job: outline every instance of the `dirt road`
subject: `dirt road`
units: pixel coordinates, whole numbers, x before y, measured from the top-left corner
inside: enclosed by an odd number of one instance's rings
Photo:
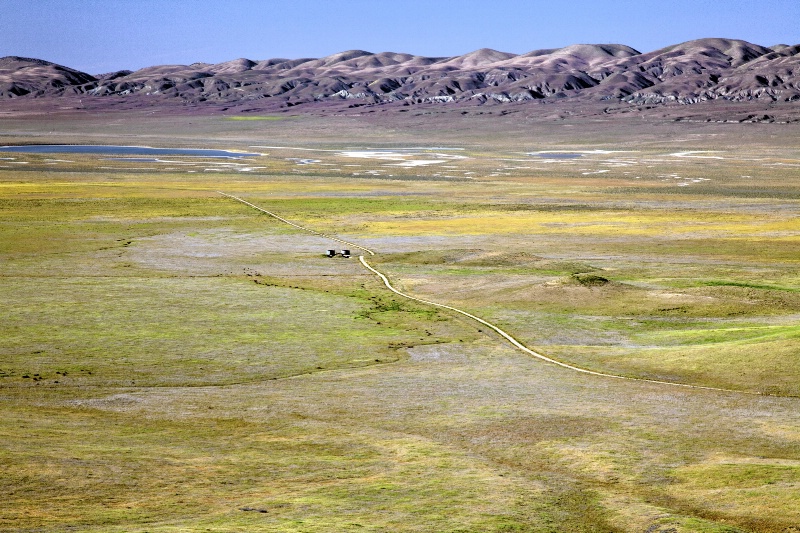
[[[497,326],[477,316],[460,309],[443,304],[415,297],[396,289],[391,283],[386,275],[369,264],[366,260],[364,255],[360,255],[359,260],[364,267],[380,278],[389,290],[402,297],[424,304],[449,310],[467,317],[489,328],[506,340],[517,349],[531,356],[552,364],[577,372],[607,378],[643,382],[688,388],[756,395],[761,395],[760,393],[664,381],[624,376],[594,371],[578,367],[550,358],[527,347],[511,335]],[[365,247],[294,223],[260,207],[235,196],[217,190],[217,193],[238,201],[289,225],[306,232],[342,243],[361,250],[373,257],[375,252]]]

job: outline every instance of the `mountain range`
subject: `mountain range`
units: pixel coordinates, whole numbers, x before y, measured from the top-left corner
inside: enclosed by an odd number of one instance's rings
[[[763,46],[740,40],[709,38],[682,43],[645,53],[621,44],[579,44],[556,49],[538,50],[518,55],[485,48],[457,57],[426,57],[409,54],[352,50],[320,58],[250,60],[243,58],[216,64],[165,65],[93,75],[43,60],[11,56],[0,58],[0,107],[5,99],[71,98],[146,101],[198,106],[204,103],[255,104],[262,109],[345,101],[352,107],[393,104],[408,105],[422,103],[467,103],[474,104],[556,100],[607,101],[640,105],[689,104],[712,100],[776,102],[800,102],[800,45]]]

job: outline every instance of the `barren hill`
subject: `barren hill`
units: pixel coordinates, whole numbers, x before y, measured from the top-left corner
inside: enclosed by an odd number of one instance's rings
[[[273,109],[313,104],[315,110],[328,103],[347,103],[350,107],[429,103],[480,105],[490,103],[541,101],[617,102],[637,105],[690,104],[712,100],[735,102],[800,102],[800,45],[766,47],[739,40],[712,38],[686,42],[645,53],[621,44],[580,44],[557,49],[538,50],[519,55],[484,48],[457,57],[424,57],[401,53],[352,50],[321,58],[251,60],[241,58],[217,64],[163,65],[94,76],[42,60],[11,56],[0,59],[0,103],[5,99],[54,98],[79,95],[84,99],[103,99],[110,102],[198,106],[210,103]]]
[[[88,74],[42,60],[15,56],[0,57],[0,96],[10,97],[56,95],[71,91],[84,92],[84,88],[97,82],[96,78]]]

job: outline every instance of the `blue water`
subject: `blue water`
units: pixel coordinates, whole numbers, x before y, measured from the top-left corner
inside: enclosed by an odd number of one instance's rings
[[[178,155],[217,158],[236,158],[260,156],[260,153],[251,153],[235,152],[223,150],[205,149],[159,148],[132,146],[98,145],[24,145],[22,146],[0,146],[0,152],[35,153],[65,153],[98,154],[144,155],[157,156],[174,156]]]
[[[579,158],[583,156],[583,154],[577,153],[554,153],[533,153],[527,154],[542,158],[549,159],[572,159]]]

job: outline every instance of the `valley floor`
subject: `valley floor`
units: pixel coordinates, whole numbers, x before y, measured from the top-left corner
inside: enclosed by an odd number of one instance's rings
[[[225,149],[263,154],[234,159],[163,155],[146,161],[105,155],[0,153],[0,293],[4,313],[0,352],[0,489],[6,496],[0,531],[273,531],[790,532],[800,528],[800,205],[800,149],[796,124],[682,123],[652,119],[581,120],[410,114],[388,122],[372,115],[295,116],[243,121],[221,116],[103,115],[4,117],[0,144],[108,144]],[[583,369],[651,381],[625,380],[576,372],[524,354],[486,326],[450,310],[400,297],[354,258],[324,257],[325,250],[347,247],[329,235],[377,252],[369,261],[404,293],[464,310],[497,325],[538,353]],[[229,193],[321,234],[303,232],[216,192]]]

